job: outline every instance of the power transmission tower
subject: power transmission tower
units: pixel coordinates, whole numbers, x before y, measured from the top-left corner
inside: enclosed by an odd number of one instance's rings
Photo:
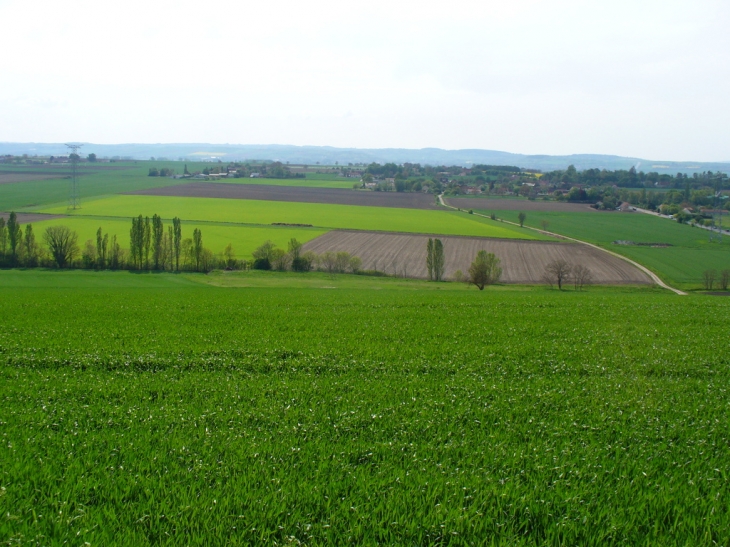
[[[70,186],[69,201],[69,208],[74,210],[80,207],[80,200],[78,190],[77,175],[77,171],[79,158],[78,151],[83,145],[79,144],[65,144],[71,151],[70,157],[72,168],[72,177]]]

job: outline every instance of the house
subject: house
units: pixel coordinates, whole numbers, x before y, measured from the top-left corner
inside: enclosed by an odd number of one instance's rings
[[[250,178],[261,178],[261,177],[260,173],[256,172],[257,173],[252,173],[250,174]]]

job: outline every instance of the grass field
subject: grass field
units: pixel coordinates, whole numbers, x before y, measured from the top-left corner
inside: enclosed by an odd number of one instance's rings
[[[525,224],[537,228],[541,228],[541,220],[549,221],[548,230],[603,246],[643,264],[668,281],[686,288],[697,288],[701,282],[703,271],[707,269],[730,269],[730,238],[724,237],[722,243],[710,243],[708,231],[647,214],[631,213],[577,213],[529,212]],[[671,247],[656,248],[639,246],[613,245],[615,240],[627,240],[639,243],[669,243]],[[496,213],[497,217],[516,222],[518,211],[498,211],[482,210],[484,214]]]
[[[384,284],[381,291],[348,289],[224,288],[186,285],[211,276],[114,273],[0,271],[0,409],[3,449],[0,453],[0,536],[6,544],[209,544],[606,545],[724,545],[730,541],[730,511],[727,504],[730,428],[728,361],[724,334],[730,299],[697,296],[682,298],[653,290],[562,292],[548,290],[422,291]],[[63,279],[64,288],[41,288],[48,279]]]
[[[294,238],[303,243],[324,234],[326,230],[310,228],[263,226],[248,226],[213,223],[189,222],[182,222],[182,238],[192,238],[193,230],[197,228],[202,232],[204,245],[216,254],[221,253],[228,244],[232,245],[238,259],[252,259],[251,253],[265,241],[270,240],[285,250],[290,239]],[[99,227],[111,237],[116,234],[123,249],[129,249],[131,221],[117,218],[89,217],[67,217],[34,223],[33,228],[39,239],[47,226],[64,225],[77,232],[79,245],[83,246],[84,242],[89,239],[96,241],[96,233]],[[166,226],[172,223],[166,222]]]
[[[442,211],[352,206],[325,204],[281,202],[253,200],[233,200],[206,198],[163,197],[131,195],[109,197],[86,202],[78,213],[87,216],[121,217],[130,218],[139,214],[148,215],[158,214],[167,220],[177,216],[188,221],[209,221],[254,224],[270,224],[275,223],[308,224],[327,229],[334,228],[477,236],[506,238],[541,239],[538,234],[493,221],[450,211]],[[66,206],[38,208],[42,212],[67,213]]]

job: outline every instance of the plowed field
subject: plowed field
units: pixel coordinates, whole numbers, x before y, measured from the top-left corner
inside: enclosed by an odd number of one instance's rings
[[[501,281],[505,283],[530,284],[543,283],[542,278],[546,265],[555,259],[563,259],[572,264],[582,264],[591,270],[594,284],[650,284],[651,280],[642,272],[627,262],[586,245],[552,242],[492,239],[451,236],[441,238],[444,245],[446,264],[446,278],[452,278],[457,269],[466,273],[477,252],[482,249],[495,254],[501,261],[503,272]],[[320,254],[326,251],[347,251],[362,258],[364,269],[375,269],[400,276],[425,279],[427,275],[426,262],[426,246],[429,236],[366,232],[332,231],[305,244],[304,248]]]
[[[131,193],[139,195],[235,199],[294,202],[367,206],[424,209],[440,209],[435,203],[434,196],[430,194],[362,191],[339,189],[283,186],[275,186],[202,182],[141,190]]]
[[[38,213],[17,213],[17,221],[21,224],[42,222],[45,221],[52,220],[65,217],[62,215],[58,215]],[[0,218],[4,218],[6,222],[9,217],[9,213],[5,212],[0,212]]]

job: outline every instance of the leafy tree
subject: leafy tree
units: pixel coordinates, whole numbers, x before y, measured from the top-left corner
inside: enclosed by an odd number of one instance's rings
[[[11,263],[16,264],[17,260],[18,247],[21,241],[22,233],[20,224],[17,220],[17,216],[15,212],[11,212],[6,225],[6,229],[8,233],[8,240],[10,249]]]
[[[268,240],[251,253],[254,259],[266,259],[271,263],[272,254],[276,246],[272,241]]]
[[[84,268],[89,269],[93,268],[95,266],[96,250],[94,242],[90,239],[85,242],[84,247],[81,254],[82,256],[82,263]]]
[[[189,170],[188,172],[187,164],[185,164],[184,167],[184,175],[190,175]]]
[[[310,266],[303,260],[301,256],[301,252],[303,244],[299,242],[294,238],[289,241],[288,248],[289,253],[291,260],[291,266],[293,271],[299,272],[308,271]]]
[[[548,221],[544,219],[542,220],[541,221],[541,226],[543,231],[547,231],[547,230],[549,227],[549,221]]]
[[[479,290],[483,290],[486,285],[492,284],[497,282],[501,276],[502,272],[500,265],[500,259],[496,257],[493,253],[488,253],[484,250],[480,250],[477,254],[469,269],[469,282],[475,285]]]
[[[337,253],[331,251],[327,251],[320,256],[321,264],[324,270],[332,276],[337,270]]]
[[[193,240],[190,238],[185,238],[181,243],[181,255],[183,258],[184,267],[192,269],[194,262]]]
[[[272,252],[271,257],[271,264],[273,268],[279,271],[285,271],[288,269],[291,259],[290,255],[283,249],[279,248],[275,248]]]
[[[572,266],[563,259],[557,259],[547,264],[543,275],[543,279],[552,286],[556,282],[560,290],[562,289],[562,284],[568,281],[570,278]]]
[[[24,254],[24,261],[26,266],[30,267],[34,267],[37,265],[38,257],[38,247],[31,223],[27,224],[25,230],[25,237],[23,238]]]
[[[97,161],[97,157],[95,153],[90,153],[89,155],[88,153],[87,160],[91,163],[95,162]]]
[[[435,239],[433,246],[433,276],[435,281],[442,281],[445,271],[445,263],[444,248],[442,243],[440,239]]]
[[[59,268],[64,268],[67,264],[71,263],[78,253],[79,249],[77,243],[77,235],[75,231],[71,231],[67,226],[52,226],[47,228],[44,233],[43,238],[48,248],[51,255]]]
[[[356,256],[352,256],[350,259],[349,263],[349,267],[353,274],[354,273],[358,273],[362,268],[362,260],[360,257]]]
[[[351,257],[350,253],[345,251],[341,251],[336,253],[336,271],[339,273],[345,273],[348,268],[350,263]]]
[[[149,171],[148,176],[152,177],[156,177],[160,176],[160,173],[158,169],[159,168],[153,167],[149,169]]]
[[[526,213],[522,212],[521,211],[518,215],[518,219],[520,227],[523,227],[526,219]]]
[[[224,250],[223,255],[225,260],[225,264],[227,269],[233,269],[236,265],[235,253],[231,243],[229,243]]]

